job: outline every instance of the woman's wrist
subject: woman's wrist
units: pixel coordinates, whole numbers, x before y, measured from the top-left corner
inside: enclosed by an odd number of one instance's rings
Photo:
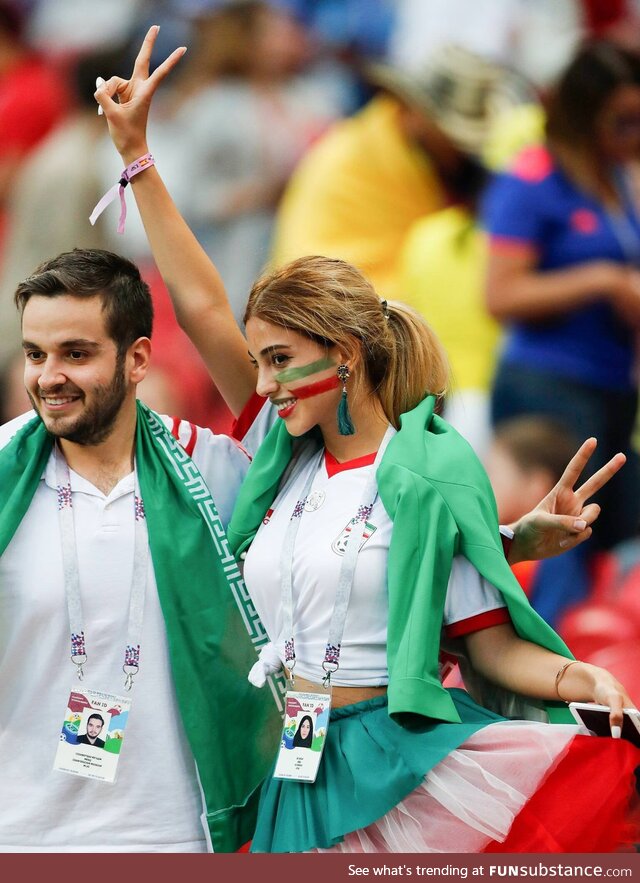
[[[595,673],[595,667],[586,662],[570,660],[563,663],[558,670],[555,680],[555,688],[556,698],[567,703],[577,701],[585,702],[594,701],[594,695],[596,682]]]
[[[149,152],[148,144],[145,141],[127,148],[120,151],[120,155],[125,167],[126,167]]]

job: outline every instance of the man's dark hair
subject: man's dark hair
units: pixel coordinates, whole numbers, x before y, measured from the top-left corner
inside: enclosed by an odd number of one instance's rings
[[[93,713],[88,717],[87,721],[87,725],[90,720],[95,719],[99,720],[102,724],[103,726],[105,722],[102,716],[98,713]]]
[[[123,257],[108,251],[97,249],[74,249],[43,263],[17,287],[14,300],[21,314],[32,296],[52,297],[69,295],[80,298],[101,296],[107,332],[116,344],[118,354],[122,355],[138,337],[151,337],[153,322],[153,308],[148,284],[144,282],[136,265]]]

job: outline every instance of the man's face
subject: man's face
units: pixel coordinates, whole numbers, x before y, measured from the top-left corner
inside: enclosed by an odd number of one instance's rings
[[[97,738],[100,734],[102,730],[104,724],[100,720],[96,718],[90,718],[87,723],[87,736],[92,740]]]
[[[33,406],[43,420],[48,431],[60,438],[83,445],[95,445],[105,440],[112,431],[127,394],[124,366],[118,357],[116,345],[106,331],[101,297],[79,298],[68,295],[54,297],[32,296],[25,306],[22,319],[23,345],[25,356],[25,385]]]

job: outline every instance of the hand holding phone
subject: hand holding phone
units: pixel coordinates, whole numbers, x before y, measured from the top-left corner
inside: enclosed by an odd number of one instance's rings
[[[590,703],[572,702],[568,704],[570,711],[576,721],[584,726],[592,733],[599,736],[612,736],[609,720],[610,710],[607,706]],[[640,711],[635,708],[623,708],[623,722],[621,730],[621,737],[628,740],[640,748]]]

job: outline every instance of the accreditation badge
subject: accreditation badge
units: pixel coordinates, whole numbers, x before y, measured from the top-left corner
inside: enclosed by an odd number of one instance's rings
[[[53,769],[62,772],[112,784],[116,777],[119,759],[131,704],[130,698],[83,688],[79,690],[71,690],[62,726]]]
[[[331,703],[331,693],[323,693],[288,691],[285,698],[285,716],[280,748],[273,777],[311,783],[315,781],[326,741]]]

